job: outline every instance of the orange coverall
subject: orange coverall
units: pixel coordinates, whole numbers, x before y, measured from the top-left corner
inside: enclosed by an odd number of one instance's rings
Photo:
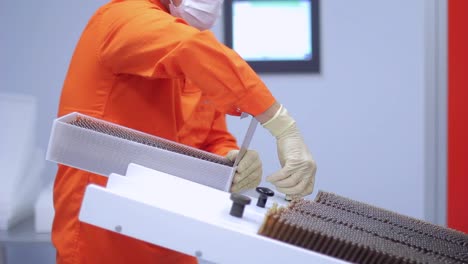
[[[235,140],[226,128],[225,113],[236,115],[243,111],[255,115],[260,114],[272,105],[275,99],[250,67],[234,52],[217,41],[210,31],[201,31],[189,26],[181,19],[173,17],[159,0],[115,0],[101,7],[89,21],[76,47],[63,87],[59,108],[59,116],[76,111],[224,156],[229,150],[238,148]],[[59,164],[54,187],[54,199],[55,215],[52,233],[52,241],[57,250],[57,263],[139,263],[196,263],[196,258],[101,229],[78,221],[78,215],[86,185],[92,183],[104,186],[108,178]],[[183,232],[174,235],[184,239]]]

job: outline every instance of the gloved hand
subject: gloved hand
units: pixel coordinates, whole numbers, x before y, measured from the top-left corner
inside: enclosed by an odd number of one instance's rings
[[[262,124],[277,140],[277,147],[278,155],[282,168],[278,171],[267,177],[266,181],[273,183],[278,191],[284,193],[291,198],[303,197],[312,193],[315,180],[316,164],[303,139],[295,123],[294,119],[290,116],[285,108],[282,105],[273,118]]]
[[[233,178],[233,183],[231,187],[231,192],[235,193],[244,190],[251,189],[256,187],[260,184],[262,176],[262,165],[261,161],[257,152],[252,150],[247,150],[245,154],[238,164],[236,172]],[[239,152],[238,150],[232,150],[227,154],[226,158],[234,162]]]

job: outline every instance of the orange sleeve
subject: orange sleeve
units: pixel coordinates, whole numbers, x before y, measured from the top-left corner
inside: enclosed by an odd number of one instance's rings
[[[117,8],[106,13],[101,20],[101,44],[98,53],[101,62],[115,74],[125,74],[136,75],[148,78],[179,78],[190,79],[197,87],[202,87],[202,91],[214,104],[218,111],[235,115],[245,112],[255,116],[263,112],[276,101],[263,82],[244,60],[237,53],[220,43],[210,31],[201,31],[189,26],[182,20],[174,17],[162,10],[154,8],[131,10],[123,8]]]
[[[215,116],[210,132],[205,141],[205,143],[202,147],[203,150],[210,152],[215,153],[219,155],[224,156],[231,150],[235,149],[239,149],[235,138],[232,134],[228,132],[226,122],[225,114],[220,113],[216,111]]]

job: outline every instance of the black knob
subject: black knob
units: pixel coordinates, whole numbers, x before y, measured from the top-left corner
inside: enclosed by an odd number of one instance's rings
[[[268,197],[270,197],[274,195],[274,193],[271,189],[264,187],[257,187],[256,190],[259,194],[259,197],[257,202],[257,206],[260,207],[265,208],[265,207]]]
[[[249,197],[236,193],[232,193],[230,197],[230,198],[233,202],[230,212],[230,215],[237,217],[242,218],[245,205],[246,205],[250,204],[251,200]]]

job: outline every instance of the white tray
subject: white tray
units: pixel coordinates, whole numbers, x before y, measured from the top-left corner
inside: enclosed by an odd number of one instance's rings
[[[46,159],[52,161],[105,176],[112,174],[110,173],[124,174],[128,164],[135,163],[192,181],[224,191],[229,191],[235,169],[230,161],[223,157],[138,131],[102,120],[74,112],[54,120],[48,148]],[[83,121],[93,124],[91,128],[77,126],[72,122]],[[159,147],[145,144],[144,141],[165,147]],[[171,148],[179,151],[174,152]],[[105,131],[102,131],[103,126]]]

